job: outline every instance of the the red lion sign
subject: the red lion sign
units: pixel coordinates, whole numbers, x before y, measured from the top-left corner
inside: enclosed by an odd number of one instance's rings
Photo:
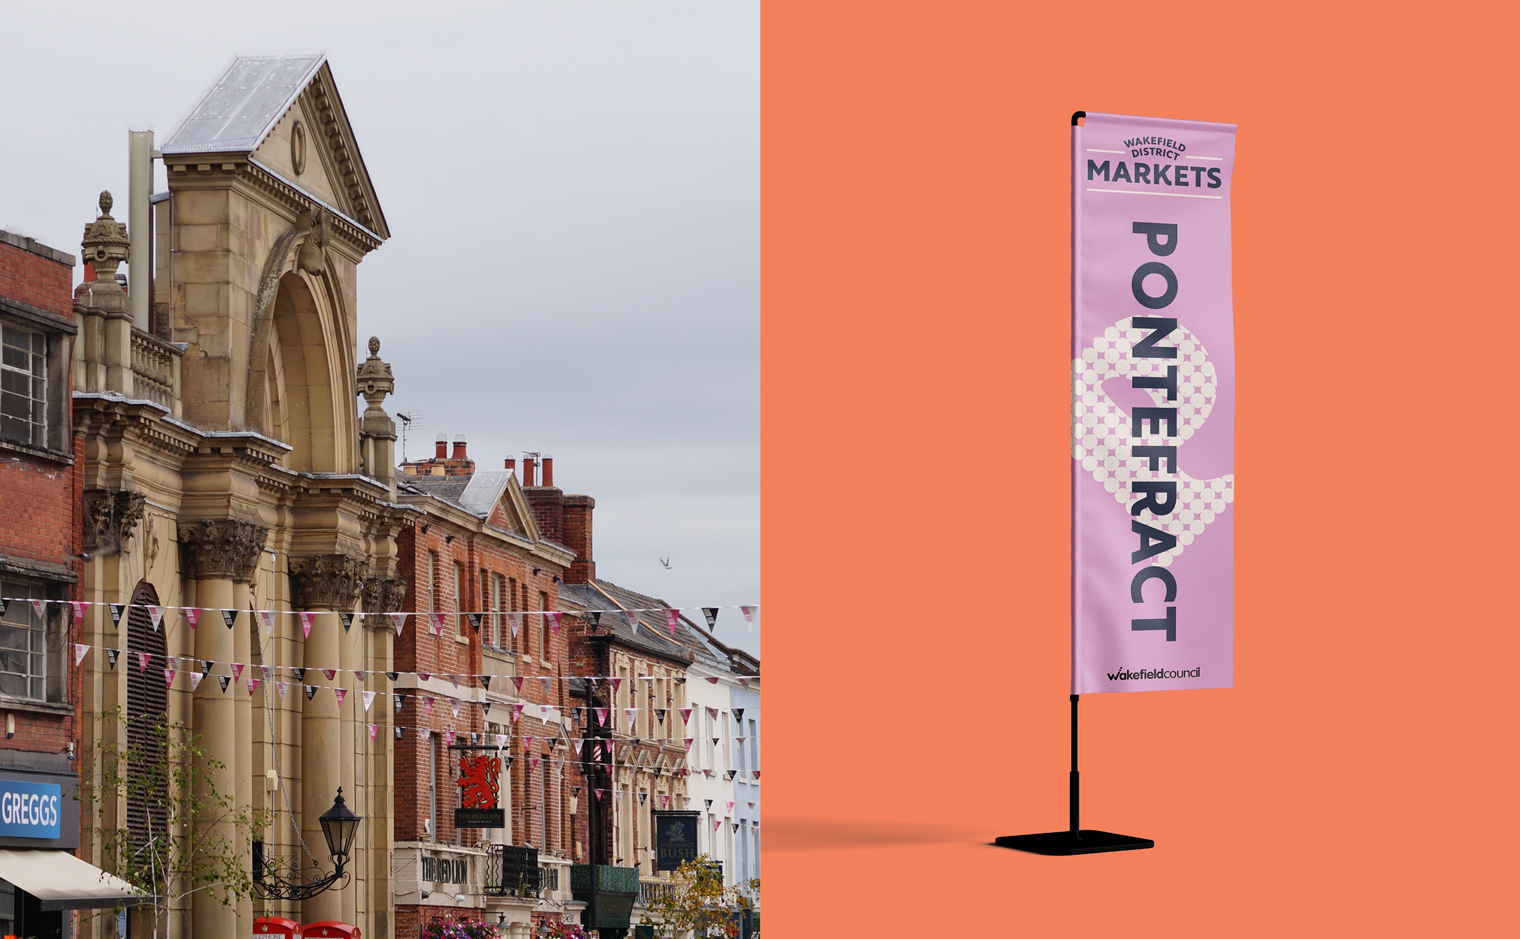
[[[458,785],[460,789],[460,806],[464,808],[493,809],[498,808],[499,784],[501,762],[499,758],[473,755],[466,753],[460,756]]]

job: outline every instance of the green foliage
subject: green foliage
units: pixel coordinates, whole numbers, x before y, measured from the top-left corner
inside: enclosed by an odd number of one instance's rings
[[[249,863],[252,838],[269,823],[270,813],[237,808],[235,792],[218,792],[214,779],[226,766],[212,757],[183,722],[168,722],[165,715],[128,719],[119,707],[102,713],[102,724],[122,724],[128,743],[95,742],[91,765],[82,772],[81,799],[94,806],[95,831],[107,870],[152,896],[156,919],[166,914],[177,901],[204,889],[226,906],[251,895],[253,883]],[[145,830],[135,834],[126,824],[126,804],[145,807]],[[210,833],[215,826],[234,832],[231,838]],[[113,812],[122,824],[118,828],[105,825]]]
[[[663,891],[651,897],[641,922],[645,925],[668,927],[680,934],[690,930],[697,937],[716,935],[735,937],[739,933],[734,924],[734,915],[753,908],[759,895],[760,880],[754,879],[725,888],[721,868],[705,854],[684,863],[672,874],[670,891]]]

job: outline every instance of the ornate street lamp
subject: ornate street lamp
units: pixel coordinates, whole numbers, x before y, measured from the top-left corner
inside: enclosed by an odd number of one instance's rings
[[[345,869],[356,833],[363,819],[349,810],[339,787],[332,807],[318,819],[335,867],[333,872],[310,882],[302,883],[282,877],[273,866],[264,869],[262,878],[254,880],[253,888],[254,895],[262,899],[300,901],[316,896],[342,881],[340,888],[347,885],[351,876]]]

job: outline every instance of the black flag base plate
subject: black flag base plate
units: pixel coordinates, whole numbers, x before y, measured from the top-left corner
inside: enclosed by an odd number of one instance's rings
[[[1047,856],[1066,856],[1152,848],[1156,845],[1153,840],[1097,830],[1082,829],[1078,838],[1069,830],[1031,834],[1002,836],[995,839],[995,845]]]

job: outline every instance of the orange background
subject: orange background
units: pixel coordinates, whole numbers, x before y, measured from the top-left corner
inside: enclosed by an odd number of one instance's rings
[[[1065,5],[774,2],[763,7],[763,478],[766,752],[763,817],[765,920],[773,939],[841,935],[1491,935],[1511,930],[1516,863],[1516,627],[1515,352],[1517,347],[1514,21],[1496,5],[1085,3]],[[1068,722],[1068,124],[1075,109],[1238,123],[1233,233],[1238,368],[1236,688],[1083,697],[1084,826],[1155,838],[1154,851],[1049,859],[985,846],[996,835],[1064,828]]]

